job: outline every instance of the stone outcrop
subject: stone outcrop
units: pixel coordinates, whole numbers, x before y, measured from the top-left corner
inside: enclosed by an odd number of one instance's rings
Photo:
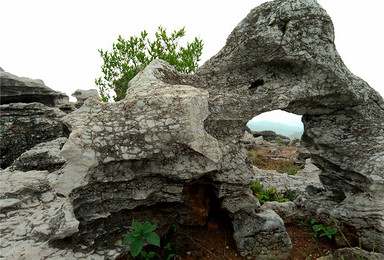
[[[49,247],[48,241],[52,239],[61,239],[66,237],[73,233],[78,231],[78,222],[73,213],[73,209],[71,203],[64,196],[59,196],[52,188],[50,184],[48,172],[42,171],[32,171],[24,172],[16,171],[12,172],[8,171],[0,171],[0,217],[1,225],[0,232],[1,236],[0,243],[0,257],[3,259],[45,259],[53,256],[57,259],[71,259],[66,257],[74,253]]]
[[[267,131],[252,131],[251,134],[256,138],[261,136],[264,140],[269,141],[274,141],[278,140],[282,143],[286,145],[288,145],[291,141],[289,138],[283,135],[276,134],[275,132],[270,130],[265,130]]]
[[[69,102],[68,96],[63,93],[55,91],[46,86],[42,80],[36,80],[28,78],[22,77],[18,77],[8,72],[0,71],[0,82],[1,94],[0,105],[14,103],[27,103],[38,102],[50,107],[54,107],[67,106]]]
[[[235,241],[241,253],[261,260],[263,255],[273,255],[280,259],[287,259],[292,246],[281,218],[271,210],[262,210],[249,188],[255,179],[255,173],[241,141],[248,120],[263,112],[280,109],[302,115],[305,128],[302,142],[311,152],[316,166],[321,170],[320,179],[324,188],[313,190],[315,200],[304,202],[303,206],[316,214],[327,214],[319,204],[325,205],[334,217],[345,226],[353,227],[355,235],[361,238],[365,249],[373,245],[373,233],[377,234],[375,250],[384,252],[383,200],[384,180],[384,100],[362,80],[349,72],[336,52],[331,19],[315,0],[274,0],[254,9],[232,32],[222,50],[207,62],[193,75],[180,74],[164,61],[156,60],[131,80],[125,100],[114,103],[103,103],[88,98],[81,107],[63,118],[71,133],[58,155],[67,162],[59,169],[53,167],[52,172],[29,170],[25,172],[7,170],[0,172],[1,184],[0,202],[2,223],[7,235],[1,241],[0,254],[7,259],[21,258],[20,247],[25,249],[24,259],[42,258],[57,259],[67,258],[112,259],[128,248],[120,246],[122,237],[129,232],[132,220],[147,221],[157,225],[159,234],[164,236],[171,223],[185,225],[204,225],[210,217],[220,216],[231,220]]]
[[[5,168],[11,165],[20,155],[38,144],[53,140],[70,134],[67,128],[60,120],[66,114],[60,110],[61,109],[46,106],[41,103],[13,103],[11,104],[0,105],[1,112],[0,125],[1,157],[1,168]]]
[[[35,146],[31,149],[25,152],[18,157],[13,163],[10,168],[11,171],[17,170],[22,171],[26,171],[39,170],[41,171],[46,170],[50,172],[53,172],[60,169],[66,161],[59,154],[60,151],[67,139],[66,137],[61,137],[56,139],[49,142],[41,143]]]
[[[77,99],[77,103],[76,101],[75,106],[77,108],[79,108],[84,104],[85,100],[91,97],[92,98],[96,100],[100,100],[100,95],[99,97],[98,93],[96,89],[83,90],[79,89],[72,93],[71,95]]]
[[[210,115],[205,121],[205,130],[219,139],[233,138],[243,133],[246,122],[255,116],[264,112],[280,109],[303,116],[304,127],[303,144],[312,154],[315,163],[322,171],[320,178],[327,192],[321,192],[314,197],[329,209],[330,214],[343,223],[355,228],[357,236],[361,238],[364,247],[369,248],[373,245],[373,232],[377,233],[376,244],[384,245],[384,105],[383,98],[364,81],[351,73],[346,67],[335,48],[333,25],[329,16],[314,0],[307,1],[293,0],[289,1],[278,0],[266,3],[255,9],[236,27],[228,38],[224,48],[201,67],[194,76],[191,85],[198,86],[208,90],[210,97]],[[322,206],[312,202],[314,212]],[[377,250],[384,252],[383,246],[377,246]]]

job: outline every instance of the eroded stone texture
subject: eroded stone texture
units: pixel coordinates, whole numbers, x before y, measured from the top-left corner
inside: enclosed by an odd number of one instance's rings
[[[132,214],[146,210],[152,213],[139,217],[145,220],[150,220],[157,224],[160,232],[170,222],[158,221],[165,217],[152,218],[157,212],[166,211],[168,219],[175,219],[175,223],[187,225],[204,225],[213,208],[225,210],[230,217],[240,223],[247,221],[253,225],[261,225],[260,219],[267,220],[259,215],[259,204],[249,189],[254,180],[251,166],[244,163],[247,153],[237,145],[220,142],[205,131],[204,120],[209,116],[208,105],[208,91],[186,85],[171,85],[157,79],[163,75],[177,74],[177,72],[165,62],[159,60],[152,63],[131,82],[130,90],[123,101],[115,103],[103,103],[90,99],[79,109],[63,119],[72,131],[60,154],[68,160],[54,184],[56,191],[71,198],[76,216],[80,221],[80,232],[73,237],[93,247],[95,243],[102,247],[110,247],[114,242],[113,237],[121,239],[125,228],[118,219],[125,219],[125,223],[131,223]],[[288,254],[291,248],[289,237],[281,220],[277,226],[270,230],[263,230],[284,239],[280,247],[286,249],[282,256]],[[99,234],[94,229],[103,217],[119,224]],[[235,228],[236,238],[240,243],[253,235]],[[239,248],[243,254],[252,253],[244,245]],[[175,210],[171,212],[165,210],[170,207]],[[91,239],[89,233],[95,234]],[[251,241],[259,241],[253,237]]]
[[[91,97],[92,98],[96,100],[100,100],[100,97],[96,89],[92,89],[86,90],[78,89],[74,93],[70,94],[75,97],[77,100],[76,104],[75,102],[75,107],[78,108],[79,108],[84,104],[85,100]]]
[[[58,170],[62,167],[65,162],[64,158],[63,158],[58,155],[60,151],[67,139],[66,137],[62,137],[48,142],[39,144],[32,148],[32,149],[25,152],[19,157],[15,160],[9,170],[29,171],[34,170],[46,170],[52,172]]]
[[[57,108],[48,107],[40,103],[31,103],[27,104],[23,103],[13,103],[0,106],[1,113],[0,122],[1,159],[0,167],[5,168],[11,165],[13,161],[19,157],[23,153],[38,144],[41,143],[53,140],[60,137],[64,137],[69,134],[68,128],[59,120],[66,114]]]
[[[236,133],[243,133],[243,127],[248,120],[263,112],[279,109],[302,115],[305,128],[303,143],[313,155],[315,164],[322,170],[320,178],[327,191],[316,196],[335,218],[355,228],[365,247],[370,248],[373,244],[374,228],[381,245],[375,248],[383,253],[384,234],[384,102],[381,96],[365,82],[350,72],[343,63],[335,48],[333,26],[330,18],[315,0],[306,1],[294,0],[276,0],[257,7],[236,27],[228,38],[226,45],[221,51],[202,66],[193,77],[192,85],[202,87],[210,92],[210,115],[205,121],[206,131],[221,140],[225,138],[236,138]],[[311,208],[323,208],[317,203],[311,202]]]
[[[18,77],[8,72],[0,71],[0,79],[1,97],[0,104],[21,103],[26,103],[39,102],[48,106],[53,107],[58,107],[62,105],[66,106],[69,102],[68,96],[63,93],[55,91],[46,86],[42,80],[36,80],[28,78],[22,77]]]
[[[67,252],[49,248],[48,242],[52,240],[64,238],[78,231],[78,222],[73,213],[73,209],[71,204],[66,198],[58,196],[50,185],[48,172],[42,171],[32,171],[24,172],[16,171],[12,172],[8,171],[0,171],[0,219],[1,223],[0,230],[1,235],[0,244],[0,258],[5,259],[42,259],[47,256],[56,255],[54,254],[66,256]]]
[[[316,196],[335,218],[354,228],[357,235],[362,238],[364,247],[373,246],[372,235],[376,229],[375,250],[383,251],[384,228],[383,224],[384,126],[384,103],[382,98],[363,81],[349,72],[335,50],[332,21],[315,0],[276,0],[257,7],[234,29],[223,49],[191,76],[180,74],[163,61],[155,61],[133,79],[125,99],[119,102],[106,104],[90,99],[79,109],[63,118],[72,132],[60,153],[68,161],[62,168],[54,172],[1,173],[5,192],[0,194],[6,213],[0,217],[10,220],[12,211],[16,220],[4,226],[10,230],[19,222],[24,231],[19,241],[31,244],[32,252],[50,259],[75,258],[91,259],[94,254],[103,259],[115,258],[122,249],[120,240],[128,232],[131,220],[148,221],[158,225],[160,235],[166,233],[168,223],[202,225],[214,209],[232,220],[235,242],[243,255],[271,254],[282,259],[288,258],[291,243],[281,218],[271,210],[261,211],[258,202],[249,189],[255,174],[241,142],[247,121],[263,112],[279,109],[304,115],[305,130],[303,141],[313,155],[315,163],[322,171],[320,177],[325,191],[320,191]],[[31,197],[38,207],[56,208],[57,203],[61,205],[57,212],[43,215],[45,226],[33,215],[44,211],[25,206],[28,210],[25,218],[19,219],[16,209],[24,200],[23,193]],[[16,258],[18,233],[12,231],[1,244],[1,254]],[[322,214],[326,211],[315,201],[302,204],[314,213]],[[18,190],[19,184],[11,178],[24,178],[24,174],[35,180],[31,183],[27,177],[20,186],[32,188]],[[46,202],[32,194],[53,194]],[[24,229],[29,223],[36,223],[33,228]],[[16,186],[6,186],[13,181]]]

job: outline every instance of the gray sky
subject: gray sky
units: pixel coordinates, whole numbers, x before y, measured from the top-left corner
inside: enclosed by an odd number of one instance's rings
[[[0,0],[1,15],[0,66],[6,71],[19,76],[42,79],[50,88],[70,94],[77,89],[86,89],[95,88],[94,79],[102,75],[100,67],[102,62],[97,49],[111,49],[119,34],[126,38],[132,35],[138,35],[145,28],[152,36],[158,25],[162,25],[170,32],[185,26],[187,34],[186,40],[191,41],[196,35],[203,40],[204,46],[201,64],[219,51],[224,45],[227,37],[233,29],[248,13],[251,9],[266,1],[258,0],[247,0],[235,1],[199,0],[191,1],[169,0],[158,1],[104,0]],[[382,11],[384,6],[383,0],[317,0],[327,11],[334,22],[336,35],[336,46],[345,63],[352,72],[366,81],[384,97],[383,67],[384,55],[383,48],[384,44]]]

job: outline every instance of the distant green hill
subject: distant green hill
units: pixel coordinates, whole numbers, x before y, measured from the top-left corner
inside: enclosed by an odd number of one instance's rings
[[[268,121],[250,121],[246,124],[252,131],[256,131],[271,130],[279,134],[289,137],[291,140],[297,138],[301,138],[301,134],[302,135],[304,130],[303,125],[301,122],[289,124],[282,123],[278,122]]]

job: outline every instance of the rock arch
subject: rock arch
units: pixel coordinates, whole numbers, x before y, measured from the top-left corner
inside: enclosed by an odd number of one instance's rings
[[[234,138],[234,133],[242,133],[245,121],[260,113],[278,109],[297,114],[302,115],[305,128],[303,139],[304,144],[312,153],[316,163],[322,170],[321,180],[327,190],[327,194],[317,195],[324,205],[329,209],[332,216],[356,228],[358,234],[367,248],[372,247],[374,228],[383,245],[384,188],[384,105],[383,98],[365,82],[353,74],[347,69],[335,48],[333,24],[325,10],[320,7],[316,1],[277,1],[266,3],[254,9],[250,13],[231,33],[224,48],[201,67],[195,75],[191,84],[208,90],[210,97],[210,115],[205,123],[207,132],[221,139],[217,133],[217,124],[229,138]],[[319,212],[322,207],[318,202],[313,201],[312,211]],[[384,251],[382,245],[379,250]]]
[[[231,215],[234,228],[234,237],[242,254],[255,253],[254,247],[273,253],[277,242],[282,259],[288,255],[291,247],[289,239],[278,218],[271,212],[262,212],[249,190],[254,173],[240,142],[247,123],[252,117],[264,112],[280,109],[303,116],[305,129],[303,139],[305,145],[312,153],[316,163],[322,170],[321,179],[327,192],[316,194],[316,199],[303,205],[316,214],[324,214],[323,204],[333,217],[354,228],[367,249],[373,245],[373,229],[377,232],[376,245],[383,244],[384,232],[383,220],[384,160],[384,100],[368,84],[351,73],[344,65],[335,48],[332,20],[316,1],[276,0],[257,7],[233,30],[222,50],[208,61],[193,75],[181,75],[165,62],[158,60],[153,62],[132,80],[125,100],[114,104],[102,104],[88,99],[82,108],[67,116],[65,120],[74,129],[61,154],[69,160],[55,185],[55,189],[73,198],[83,198],[80,193],[96,183],[113,183],[119,180],[126,184],[122,190],[116,189],[117,194],[124,194],[124,189],[131,190],[123,202],[108,210],[105,206],[98,212],[87,211],[87,219],[91,220],[112,212],[128,209],[133,210],[142,205],[152,205],[156,203],[185,203],[181,195],[184,185],[192,180],[208,179],[221,203],[221,207]],[[147,178],[144,186],[135,192],[133,185],[137,179]],[[172,190],[155,194],[150,183],[157,183],[157,190]],[[99,204],[103,204],[103,195],[91,199]],[[146,166],[142,168],[130,165],[138,163]],[[376,246],[376,250],[383,251],[384,247]],[[106,193],[113,188],[108,188],[100,193]],[[273,224],[266,229],[266,222]],[[82,169],[76,173],[72,169]],[[78,160],[81,153],[83,160]]]
[[[321,180],[327,189],[303,205],[316,214],[325,214],[322,204],[327,207],[333,217],[354,228],[357,235],[361,237],[364,247],[372,247],[374,228],[377,235],[375,251],[384,252],[384,103],[380,95],[347,69],[335,49],[333,26],[330,18],[315,0],[275,0],[255,8],[232,32],[222,50],[208,61],[193,75],[180,74],[164,61],[156,60],[131,81],[126,98],[120,102],[105,104],[88,98],[83,106],[62,119],[72,132],[60,153],[67,161],[61,169],[50,173],[37,171],[21,172],[4,171],[0,175],[4,188],[0,190],[2,212],[24,211],[4,224],[11,231],[4,237],[6,242],[2,248],[6,258],[16,259],[26,252],[31,252],[32,258],[56,258],[107,257],[117,256],[121,248],[115,244],[128,229],[127,222],[132,219],[153,217],[164,224],[168,219],[186,221],[189,214],[185,187],[197,181],[203,181],[202,204],[212,191],[204,192],[204,188],[213,188],[215,199],[232,220],[235,241],[242,254],[255,254],[257,250],[278,255],[282,259],[288,257],[292,245],[281,220],[273,211],[261,211],[258,202],[249,189],[254,180],[254,172],[240,140],[250,119],[261,113],[278,109],[302,115],[305,128],[303,139],[305,145],[312,153],[316,163],[322,170]],[[66,242],[81,239],[84,234],[85,249],[79,254],[73,253]],[[24,216],[20,227],[33,226],[22,233],[11,225],[20,221],[20,216]],[[23,204],[30,196],[38,203],[38,209]],[[46,212],[42,221],[36,210]]]

